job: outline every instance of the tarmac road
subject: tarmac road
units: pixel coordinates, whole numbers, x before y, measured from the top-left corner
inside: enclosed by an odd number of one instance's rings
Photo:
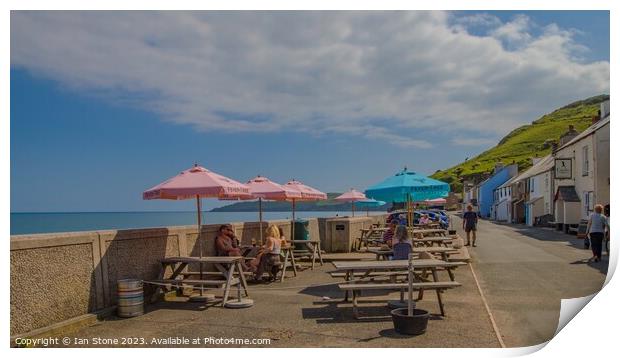
[[[592,256],[591,251],[583,249],[583,240],[551,229],[543,228],[531,228],[524,225],[510,225],[481,220],[478,227],[476,247],[469,247],[473,267],[504,342],[507,347],[529,346],[539,344],[551,339],[557,328],[560,311],[560,299],[586,296],[600,290],[605,280],[608,264],[608,257],[605,251],[601,263],[587,263],[588,259]],[[457,232],[465,239],[460,217],[453,217],[455,228],[459,226]]]

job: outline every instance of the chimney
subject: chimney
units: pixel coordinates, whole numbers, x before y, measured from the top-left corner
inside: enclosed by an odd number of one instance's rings
[[[497,162],[495,165],[494,170],[492,174],[498,173],[504,166],[502,162]]]
[[[571,140],[578,135],[578,133],[575,129],[573,125],[569,125],[568,130],[568,131],[561,136],[559,142],[559,146],[562,146],[567,143]]]
[[[600,106],[599,115],[601,119],[603,119],[609,116],[610,112],[610,101],[608,100],[606,101],[601,103]]]
[[[601,111],[599,108],[598,113],[598,114],[594,116],[592,116],[591,123],[592,124],[594,124],[600,120],[601,116]]]

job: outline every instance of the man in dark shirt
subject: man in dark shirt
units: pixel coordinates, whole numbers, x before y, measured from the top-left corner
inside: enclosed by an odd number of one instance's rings
[[[470,236],[472,236],[471,245],[476,248],[475,240],[476,242],[476,232],[478,219],[478,215],[473,211],[472,205],[467,205],[467,211],[463,215],[463,228],[466,233],[467,242],[466,242],[465,246],[470,246]]]
[[[242,256],[233,230],[231,225],[221,225],[218,231],[218,235],[215,239],[216,256]]]

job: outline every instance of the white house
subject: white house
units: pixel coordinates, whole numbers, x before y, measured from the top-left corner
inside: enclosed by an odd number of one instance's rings
[[[516,175],[500,186],[494,190],[493,216],[492,216],[494,220],[499,221],[510,222],[510,218],[509,207],[511,195],[511,189],[512,181],[519,175]]]
[[[536,223],[537,218],[547,215],[551,215],[553,208],[553,180],[552,173],[554,165],[554,158],[551,154],[540,160],[526,172],[524,178],[528,181],[527,186],[529,193],[528,201],[525,204],[525,216],[527,225],[532,226]]]
[[[554,209],[555,221],[563,225],[566,232],[568,230],[568,226],[578,224],[581,219],[586,219],[593,210],[595,204],[609,205],[610,196],[609,192],[610,180],[610,125],[609,104],[606,102],[601,105],[601,117],[585,130],[566,143],[561,143],[554,153],[555,159],[555,169],[554,173],[555,181]]]

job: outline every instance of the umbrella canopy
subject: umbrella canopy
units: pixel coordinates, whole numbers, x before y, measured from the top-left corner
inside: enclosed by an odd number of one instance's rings
[[[288,186],[281,185],[272,181],[265,177],[258,176],[247,182],[247,184],[253,197],[262,199],[271,200],[282,201],[302,198],[302,194],[300,191]]]
[[[247,182],[247,185],[250,189],[252,196],[259,199],[259,217],[260,237],[261,243],[263,242],[262,211],[262,200],[264,199],[268,200],[283,201],[302,198],[301,192],[289,187],[284,186],[274,182],[265,177],[259,175]]]
[[[191,199],[196,198],[197,210],[198,239],[200,254],[202,258],[201,223],[201,207],[200,198],[237,199],[248,199],[252,198],[249,187],[236,181],[206,169],[196,164],[193,167],[184,171],[172,178],[167,180],[148,190],[143,193],[143,200],[162,199],[176,200]]]
[[[352,216],[355,216],[355,202],[367,199],[365,195],[362,193],[352,188],[350,191],[346,192],[339,196],[334,199],[335,201],[344,202],[351,202],[352,214]]]
[[[195,166],[182,172],[176,176],[161,183],[143,193],[143,199],[147,200],[156,199],[161,199],[180,200],[194,198],[243,199],[248,199],[252,198],[249,187],[232,179],[208,170],[200,166],[196,165]]]
[[[300,201],[301,200],[306,201],[327,200],[327,195],[320,191],[295,180],[292,180],[283,185],[285,187],[297,191],[301,193],[301,199],[293,198],[292,200]]]
[[[351,191],[346,192],[339,196],[334,199],[334,200],[342,202],[355,202],[369,199],[364,195],[365,194],[354,189],[349,190]]]
[[[372,207],[377,207],[385,205],[387,203],[384,201],[380,201],[372,199],[364,199],[366,200],[361,200],[356,202],[357,205],[362,207],[364,208],[365,206],[366,210],[367,216],[369,216],[369,208]]]
[[[380,201],[372,199],[364,199],[366,200],[361,200],[356,202],[356,203],[358,206],[367,207],[377,207],[385,205],[387,203],[384,201]]]
[[[369,197],[380,200],[397,202],[420,201],[448,196],[450,189],[449,184],[409,171],[405,168],[404,170],[367,189],[364,193]]]
[[[450,189],[449,184],[433,179],[424,176],[407,170],[406,166],[402,171],[367,189],[364,193],[369,197],[381,200],[407,203],[408,222],[410,226],[413,224],[412,201],[420,201],[448,196]]]

